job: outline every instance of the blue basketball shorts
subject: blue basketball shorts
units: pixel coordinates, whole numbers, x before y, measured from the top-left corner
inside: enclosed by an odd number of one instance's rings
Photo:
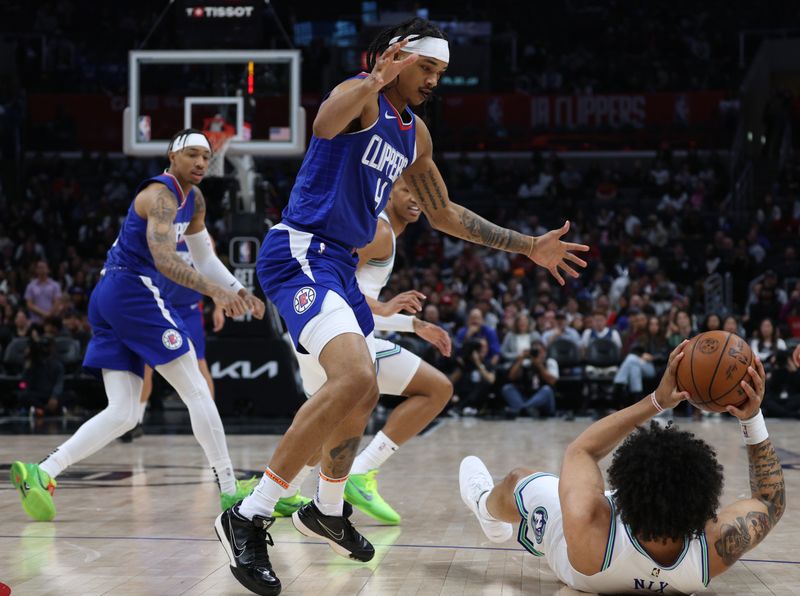
[[[190,350],[190,336],[177,310],[162,298],[161,293],[150,277],[138,275],[127,270],[115,269],[106,272],[92,293],[89,304],[89,321],[92,327],[93,336],[89,343],[83,365],[89,371],[97,374],[103,369],[128,371],[142,377],[145,363],[154,368],[178,358]]]
[[[176,305],[175,309],[183,322],[185,329],[188,333],[196,352],[198,360],[205,359],[206,344],[205,333],[203,322],[202,302],[196,302],[188,305]]]
[[[309,353],[318,358],[326,342],[342,333],[359,333],[368,339],[374,328],[374,318],[356,280],[357,255],[354,251],[326,241],[310,233],[294,229],[279,223],[269,231],[262,245],[257,262],[257,275],[264,293],[274,304],[283,318],[295,347],[301,353]],[[312,337],[304,337],[304,343],[299,340],[306,325],[320,313],[324,302],[327,302],[325,321],[316,320]],[[329,291],[337,294],[344,303],[325,299]]]

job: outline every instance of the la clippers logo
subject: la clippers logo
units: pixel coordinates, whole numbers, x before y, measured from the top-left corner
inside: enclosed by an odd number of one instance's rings
[[[183,344],[183,339],[179,332],[174,329],[167,329],[162,335],[162,342],[165,347],[170,350],[176,350],[180,348]]]
[[[312,306],[316,297],[316,291],[310,287],[303,287],[294,295],[293,304],[294,309],[297,314],[302,314]]]

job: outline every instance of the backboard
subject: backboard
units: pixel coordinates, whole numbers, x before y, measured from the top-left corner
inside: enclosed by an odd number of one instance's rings
[[[305,149],[305,114],[300,104],[300,52],[296,50],[155,50],[151,51],[130,51],[129,56],[129,97],[123,120],[123,149],[126,154],[136,156],[166,155],[169,139],[179,130],[190,127],[207,130],[216,122],[224,120],[226,127],[233,127],[234,136],[227,150],[229,156],[241,155],[286,157],[301,156]]]

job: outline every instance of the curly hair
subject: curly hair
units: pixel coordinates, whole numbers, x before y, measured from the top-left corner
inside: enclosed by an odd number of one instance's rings
[[[366,62],[368,71],[372,71],[378,59],[385,50],[389,47],[391,39],[399,36],[401,40],[411,36],[415,38],[422,37],[434,37],[448,40],[446,34],[433,23],[420,17],[415,17],[388,28],[380,32],[370,44],[366,51]]]
[[[643,540],[673,539],[679,540],[687,536],[700,536],[708,519],[715,518],[723,485],[723,469],[717,460],[714,449],[691,433],[679,430],[670,424],[663,428],[653,420],[648,428],[640,427],[628,436],[614,454],[608,473],[610,487],[615,491],[613,498],[623,522],[629,525],[633,534]]]

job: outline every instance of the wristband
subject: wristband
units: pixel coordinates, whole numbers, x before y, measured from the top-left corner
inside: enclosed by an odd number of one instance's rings
[[[763,415],[759,408],[758,414],[746,420],[740,420],[740,424],[744,443],[747,445],[755,445],[764,441],[769,437],[768,433]]]
[[[649,395],[651,401],[653,405],[659,414],[660,413],[664,411],[664,410],[657,401],[654,392]]]
[[[387,317],[379,315],[374,315],[375,329],[381,331],[414,332],[414,321],[415,317],[398,313]]]

